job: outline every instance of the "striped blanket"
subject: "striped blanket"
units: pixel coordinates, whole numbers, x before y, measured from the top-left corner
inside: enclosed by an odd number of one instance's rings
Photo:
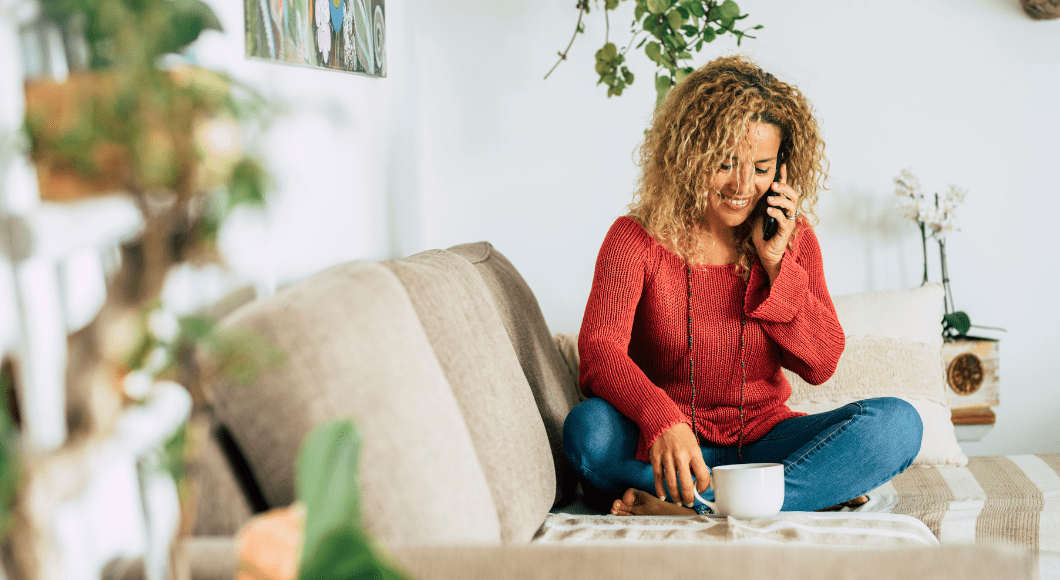
[[[535,537],[534,542],[607,541],[619,540],[718,541],[745,543],[785,543],[871,547],[923,546],[937,542],[943,544],[1000,543],[1028,548],[1038,555],[1041,580],[1060,580],[1060,454],[971,457],[966,467],[945,466],[912,468],[869,494],[869,502],[859,508],[827,513],[785,512],[773,519],[750,522],[706,516],[619,518],[581,513],[551,513]]]
[[[642,516],[634,518],[621,518],[602,515],[550,514],[533,539],[537,543],[558,543],[603,541],[732,542],[744,544],[784,544],[826,546],[894,548],[939,546],[938,541],[922,522],[908,516],[886,513],[838,513],[786,512],[769,519],[747,520],[704,515],[692,516]]]
[[[1027,547],[1038,553],[1041,579],[1060,580],[1060,454],[971,457],[966,467],[912,468],[869,494],[870,502],[857,510],[863,512],[879,512],[910,515],[925,523],[942,544],[995,542]]]

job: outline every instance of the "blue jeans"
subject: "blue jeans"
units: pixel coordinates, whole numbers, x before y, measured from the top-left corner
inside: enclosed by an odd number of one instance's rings
[[[813,511],[848,501],[876,488],[908,468],[920,449],[923,427],[919,414],[910,404],[900,399],[887,397],[859,401],[828,412],[792,418],[779,423],[759,440],[742,446],[742,462],[735,447],[720,447],[700,443],[703,458],[708,467],[739,463],[782,463],[785,470],[785,490],[784,511]],[[630,487],[656,494],[651,464],[634,458],[640,435],[639,426],[598,396],[582,402],[571,411],[564,423],[564,449],[570,464],[588,486],[615,500]],[[694,507],[700,514],[708,510],[698,499]],[[713,489],[704,494],[708,501],[713,499]]]

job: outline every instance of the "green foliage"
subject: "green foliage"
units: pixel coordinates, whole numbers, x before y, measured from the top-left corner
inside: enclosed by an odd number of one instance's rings
[[[238,384],[248,385],[254,382],[263,370],[277,366],[284,361],[284,354],[277,346],[253,330],[245,329],[220,329],[211,317],[194,315],[182,317],[179,322],[180,326],[180,336],[176,347],[196,345],[219,362],[221,375]]]
[[[17,434],[17,429],[8,412],[8,400],[7,396],[13,383],[10,366],[4,365],[0,372],[0,538],[6,536],[9,525],[19,481],[21,477],[21,464],[16,444]]]
[[[180,52],[199,37],[204,30],[221,30],[221,24],[212,10],[200,0],[41,0],[42,8],[46,15],[59,22],[66,22],[73,18],[79,19],[89,48],[91,68],[108,69],[130,60],[152,63],[163,54]]]
[[[630,49],[644,47],[645,56],[657,66],[656,75],[657,105],[663,101],[671,88],[694,70],[689,61],[709,43],[726,33],[735,37],[738,45],[745,38],[755,38],[746,31],[761,29],[761,24],[746,30],[737,29],[737,22],[746,18],[748,14],[741,14],[737,3],[732,0],[636,0],[631,40],[621,50],[608,39],[596,55],[596,71],[599,76],[598,84],[606,85],[608,97],[621,95],[624,89],[633,82],[634,76],[626,65],[626,55]],[[589,0],[582,0],[577,4],[579,15],[575,35],[583,31],[582,17],[590,11]],[[617,9],[621,0],[604,0],[604,12]],[[566,52],[560,52],[560,61],[566,60]]]
[[[357,471],[360,454],[360,437],[354,424],[347,420],[338,420],[323,424],[313,429],[303,442],[296,460],[296,495],[306,509],[304,542],[299,574],[299,580],[402,579],[403,575],[381,560],[361,525],[361,513],[357,477]]]
[[[957,311],[945,315],[943,321],[943,333],[946,338],[954,338],[967,335],[971,327],[970,318],[964,311]]]
[[[60,125],[47,116],[28,110],[25,125],[34,161],[41,166],[94,179],[106,175],[113,181],[104,190],[119,188],[137,194],[161,188],[176,193],[184,203],[193,197],[206,195],[223,197],[221,216],[206,216],[207,220],[224,217],[235,204],[263,205],[267,184],[266,173],[256,158],[242,151],[242,144],[226,145],[227,151],[217,151],[207,146],[217,142],[198,133],[210,124],[230,120],[241,128],[267,120],[270,110],[264,99],[254,91],[223,74],[192,67],[163,70],[161,56],[183,51],[206,30],[221,30],[221,24],[212,9],[201,0],[41,0],[45,15],[62,24],[70,33],[83,32],[89,52],[89,66],[97,72],[72,78],[64,95],[67,105],[78,111],[75,122]],[[197,228],[197,242],[210,243],[215,239],[219,223],[206,223]],[[231,161],[217,161],[235,156]]]
[[[218,371],[227,379],[237,384],[249,385],[265,370],[279,365],[285,360],[284,353],[274,344],[253,330],[245,329],[221,329],[212,317],[201,315],[189,315],[177,319],[178,331],[174,337],[158,337],[151,333],[146,322],[139,325],[146,329],[125,366],[130,369],[140,369],[155,378],[169,376],[196,347],[209,355],[219,364]],[[153,361],[153,355],[160,349],[166,353],[161,361]],[[152,309],[158,307],[157,302],[141,314],[146,320]]]

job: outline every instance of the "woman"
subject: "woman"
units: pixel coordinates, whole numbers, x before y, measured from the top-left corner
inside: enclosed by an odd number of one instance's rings
[[[780,368],[790,369],[811,383],[820,384],[833,375],[845,338],[824,282],[820,249],[810,222],[824,176],[823,142],[809,104],[799,91],[738,56],[709,62],[677,85],[657,111],[641,151],[642,176],[629,214],[616,220],[603,241],[579,339],[581,390],[591,398],[577,406],[565,420],[565,453],[589,492],[602,491],[615,515],[703,513],[709,510],[692,493],[707,491],[711,465],[772,462],[785,464],[785,510],[818,510],[856,498],[905,470],[918,452],[923,428],[918,414],[906,401],[890,398],[861,401],[827,413],[807,415],[791,411],[785,404],[792,390]],[[775,234],[767,240],[756,204],[768,195],[766,213],[778,222]]]

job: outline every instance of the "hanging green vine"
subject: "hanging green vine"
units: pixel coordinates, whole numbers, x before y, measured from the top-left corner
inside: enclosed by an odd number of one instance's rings
[[[624,89],[633,83],[635,77],[626,64],[626,56],[631,48],[643,49],[647,57],[657,65],[655,80],[657,103],[661,103],[673,86],[695,69],[687,63],[706,45],[725,33],[736,36],[738,46],[744,38],[756,38],[746,31],[761,29],[762,24],[743,30],[737,28],[737,22],[746,18],[748,14],[741,14],[738,5],[732,0],[717,2],[713,0],[636,0],[630,41],[621,49],[610,40],[609,11],[615,10],[623,0],[603,0],[606,31],[604,46],[596,52],[596,71],[600,76],[598,83],[606,85],[608,97],[621,95]],[[582,20],[590,11],[590,0],[577,0],[578,17],[575,32],[565,50],[558,53],[559,59],[545,77],[549,76],[561,62],[567,59],[567,55],[577,35],[586,31]]]

